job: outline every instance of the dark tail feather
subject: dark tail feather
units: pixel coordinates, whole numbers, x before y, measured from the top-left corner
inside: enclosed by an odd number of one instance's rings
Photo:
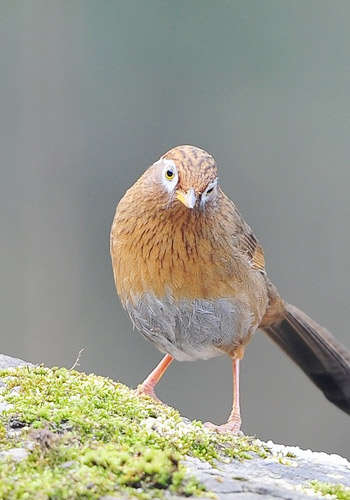
[[[324,394],[326,398],[345,412],[350,414],[350,352],[343,346],[324,328],[320,326],[299,309],[292,305],[286,303],[284,317],[281,322],[265,327],[264,330],[268,335],[304,372]]]

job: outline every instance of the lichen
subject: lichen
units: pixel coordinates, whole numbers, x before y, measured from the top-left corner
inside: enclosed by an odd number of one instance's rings
[[[344,486],[340,484],[336,484],[321,482],[315,480],[310,482],[311,489],[316,493],[318,493],[324,496],[329,495],[338,500],[350,500],[350,488]]]
[[[212,463],[216,460],[248,459],[255,455],[266,456],[268,452],[251,438],[221,435],[205,430],[200,422],[185,423],[177,411],[169,407],[156,403],[148,397],[140,397],[133,391],[121,384],[105,378],[64,369],[39,367],[23,367],[0,372],[0,377],[7,382],[1,397],[10,405],[0,416],[0,451],[10,448],[28,448],[27,459],[17,462],[10,458],[0,460],[0,498],[23,500],[33,498],[41,500],[97,499],[101,496],[114,493],[138,497],[145,500],[155,497],[160,497],[165,490],[184,496],[203,495],[204,489],[195,478],[188,476],[182,459],[192,456]]]

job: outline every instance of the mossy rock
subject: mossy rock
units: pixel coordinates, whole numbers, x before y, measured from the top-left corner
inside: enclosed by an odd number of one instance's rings
[[[189,496],[254,499],[281,498],[300,499],[310,494],[350,500],[350,465],[346,460],[340,457],[334,469],[331,457],[329,468],[319,465],[317,455],[313,453],[305,469],[305,455],[298,456],[300,450],[263,443],[255,438],[243,436],[221,435],[208,430],[199,422],[186,420],[174,409],[157,403],[145,396],[141,397],[124,385],[105,378],[65,369],[28,366],[13,367],[17,363],[11,362],[11,368],[0,371],[0,500],[64,500],[133,497],[147,500],[151,498]],[[330,484],[329,478],[335,474],[349,476],[342,484]]]
[[[96,499],[104,495],[117,493],[146,499],[161,496],[165,491],[184,496],[203,495],[204,488],[195,478],[188,475],[182,461],[189,455],[212,463],[215,459],[236,458],[241,460],[249,457],[251,453],[266,455],[264,448],[255,444],[254,440],[246,437],[234,438],[207,432],[199,422],[185,423],[176,410],[156,403],[148,397],[140,397],[132,390],[109,379],[60,368],[30,367],[25,366],[0,372],[0,380],[4,380],[2,398],[6,405],[1,415],[0,428],[0,445],[4,455],[0,467],[0,498],[12,499]],[[14,453],[6,455],[6,450],[22,450],[25,460],[17,460]]]

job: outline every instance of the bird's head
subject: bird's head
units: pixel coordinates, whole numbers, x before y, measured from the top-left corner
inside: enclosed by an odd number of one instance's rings
[[[164,191],[164,195],[168,197],[168,201],[172,203],[180,203],[189,209],[203,209],[209,204],[213,202],[217,199],[218,192],[217,179],[217,168],[214,158],[204,150],[194,146],[182,145],[172,149],[162,156],[153,166],[155,170],[157,184]]]

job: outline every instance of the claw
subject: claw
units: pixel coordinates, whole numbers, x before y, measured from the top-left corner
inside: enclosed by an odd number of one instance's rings
[[[155,401],[158,403],[159,403],[163,404],[161,400],[157,397],[153,388],[145,384],[141,384],[137,387],[136,391],[137,395],[145,395],[150,397]]]
[[[219,433],[231,433],[236,434],[240,433],[241,423],[240,417],[239,419],[233,419],[222,425],[216,425],[210,422],[207,422],[203,425],[207,428],[213,431],[215,431]]]

